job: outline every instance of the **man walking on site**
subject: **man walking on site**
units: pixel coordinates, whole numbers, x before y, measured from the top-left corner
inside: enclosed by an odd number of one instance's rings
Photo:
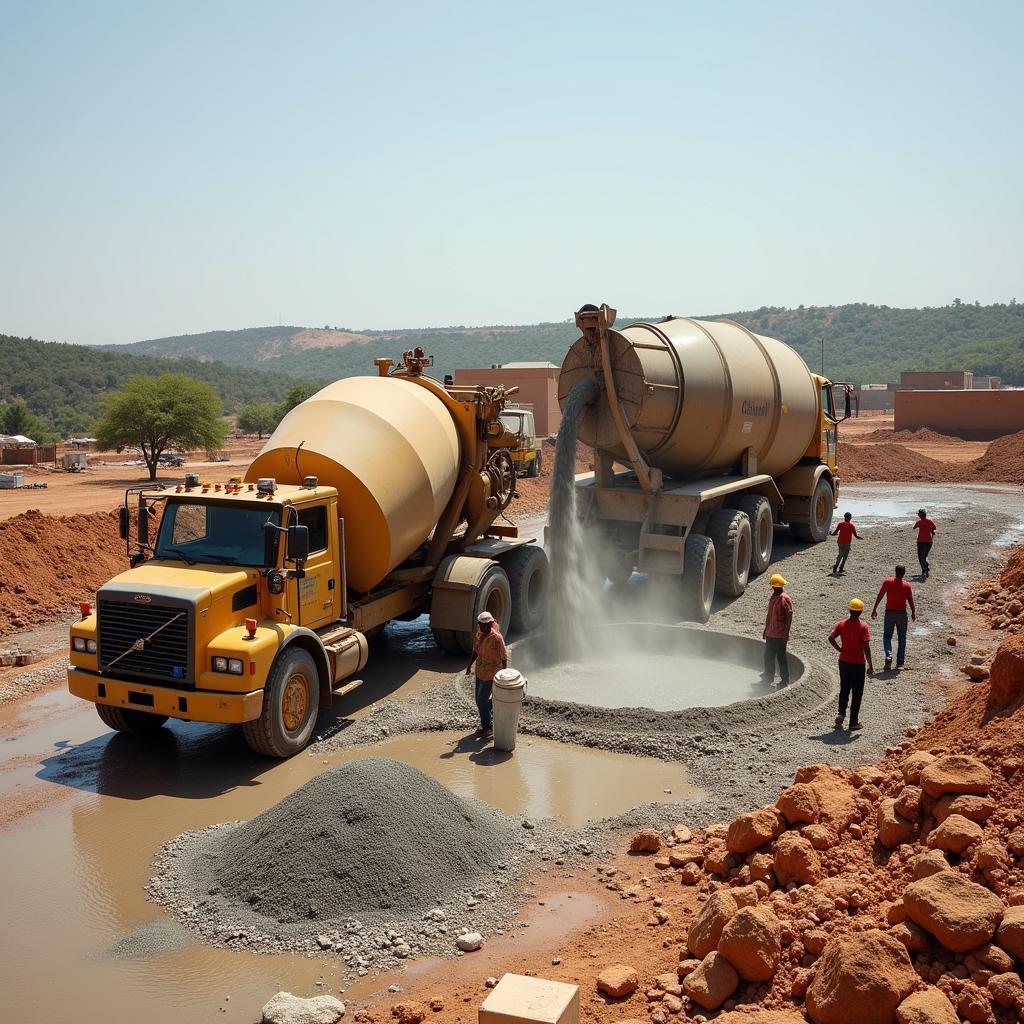
[[[930,571],[928,556],[932,546],[934,535],[937,529],[936,525],[928,516],[924,508],[918,510],[918,519],[912,526],[918,532],[917,547],[917,555],[924,579],[928,578]]]
[[[465,674],[470,675],[475,663],[475,699],[480,718],[481,728],[477,733],[486,739],[492,734],[492,682],[496,672],[507,666],[507,652],[503,637],[492,614],[484,610],[477,616],[478,628],[474,638],[471,658]]]
[[[786,650],[793,616],[793,603],[790,597],[783,591],[787,581],[779,574],[771,576],[772,597],[769,599],[763,636],[765,643],[762,680],[767,685],[774,685],[775,667],[777,662],[781,686],[789,685],[789,668]]]
[[[839,699],[839,713],[835,720],[835,728],[839,731],[843,726],[848,703],[850,704],[850,732],[863,729],[859,716],[865,681],[865,668],[868,674],[873,674],[869,627],[861,619],[864,606],[860,599],[854,598],[849,603],[849,616],[835,625],[829,636],[829,642],[839,653],[840,694]]]
[[[832,536],[838,536],[838,550],[836,560],[832,569],[832,576],[844,573],[847,559],[850,553],[853,538],[861,539],[855,525],[852,521],[852,514],[847,512],[832,532]]]
[[[877,595],[871,615],[871,619],[876,619],[878,606],[884,596],[886,600],[884,619],[883,646],[885,656],[884,671],[890,671],[892,664],[892,638],[894,629],[898,635],[896,666],[897,670],[903,669],[905,661],[908,621],[907,608],[909,604],[912,620],[916,622],[916,609],[910,583],[905,580],[906,566],[896,565],[894,576],[887,578],[883,583]]]

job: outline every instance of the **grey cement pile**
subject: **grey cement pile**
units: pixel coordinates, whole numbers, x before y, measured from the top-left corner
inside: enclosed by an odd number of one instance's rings
[[[353,969],[386,966],[425,951],[452,953],[460,930],[488,932],[509,925],[515,902],[504,894],[526,847],[526,832],[513,820],[484,804],[459,798],[413,766],[385,758],[365,758],[327,771],[248,822],[220,826],[179,837],[166,846],[156,861],[162,873],[148,886],[152,897],[179,910],[179,919],[214,941],[266,950],[344,953]]]

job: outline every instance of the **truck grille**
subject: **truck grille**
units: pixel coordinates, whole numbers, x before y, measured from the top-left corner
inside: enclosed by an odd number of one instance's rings
[[[167,682],[180,687],[194,685],[190,653],[192,609],[190,604],[164,605],[119,602],[100,598],[98,602],[99,669],[114,676],[135,677],[153,682]]]

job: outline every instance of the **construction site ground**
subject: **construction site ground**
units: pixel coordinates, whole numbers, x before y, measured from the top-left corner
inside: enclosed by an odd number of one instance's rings
[[[66,695],[63,672],[68,612],[78,599],[74,567],[60,595],[36,615],[7,581],[0,591],[9,618],[0,620],[0,647],[34,649],[41,660],[23,668],[0,668],[0,864],[0,900],[6,920],[0,944],[8,984],[4,1004],[12,1019],[46,1019],[54,1005],[55,964],[63,991],[74,991],[75,1016],[86,1022],[127,1019],[256,1021],[262,1004],[277,990],[341,995],[356,1018],[415,1020],[420,1009],[392,1011],[396,1003],[420,1003],[431,1020],[469,1024],[487,993],[486,978],[512,971],[578,983],[586,1021],[658,1020],[644,993],[684,957],[687,926],[709,891],[707,883],[680,885],[679,872],[627,851],[631,832],[651,824],[667,833],[678,823],[696,831],[773,801],[804,764],[893,766],[900,744],[938,750],[989,747],[994,766],[1010,745],[1006,727],[983,722],[983,692],[959,671],[970,651],[992,652],[1003,637],[968,597],[974,584],[997,573],[1012,545],[1024,538],[1019,486],[858,484],[844,489],[839,511],[850,506],[862,530],[843,578],[829,576],[835,543],[797,547],[779,531],[776,568],[786,576],[797,608],[792,649],[807,661],[814,684],[791,699],[784,717],[741,722],[710,709],[702,732],[665,726],[642,712],[628,719],[588,708],[567,711],[527,704],[519,746],[513,758],[495,758],[473,737],[474,711],[457,659],[439,653],[424,620],[394,626],[375,644],[365,686],[323,715],[311,750],[283,764],[255,758],[232,728],[175,723],[156,739],[110,734],[87,705]],[[337,956],[251,950],[203,938],[145,895],[159,849],[177,835],[252,816],[275,804],[318,773],[369,753],[409,761],[461,795],[478,797],[531,827],[538,853],[516,885],[494,895],[488,919],[508,921],[479,951],[454,959],[426,956],[353,980]],[[870,602],[897,560],[907,563],[920,607],[905,674],[879,674],[867,684],[861,734],[834,731],[834,662],[824,638],[852,595]],[[89,477],[65,475],[64,503],[49,506],[50,513],[94,512],[115,535],[104,557],[120,556],[111,512],[125,485],[111,481],[105,497],[91,497]],[[760,577],[740,599],[717,603],[708,629],[759,636],[768,587]],[[924,504],[939,524],[930,580],[918,580],[910,518]],[[599,994],[594,983],[602,968],[626,962],[640,974],[640,990],[621,1001]],[[966,464],[987,451],[983,442],[900,441],[930,457]],[[892,429],[873,416],[844,426],[852,445],[884,443],[872,431]],[[521,512],[537,515],[547,502],[542,480],[524,482]],[[761,1000],[779,1007],[789,998],[792,973],[780,972],[780,983]],[[851,873],[871,864],[870,846],[844,846]],[[880,621],[872,623],[876,664],[881,668]],[[19,510],[43,509],[53,487]],[[3,496],[0,519],[17,518]],[[45,538],[46,521],[29,525]]]

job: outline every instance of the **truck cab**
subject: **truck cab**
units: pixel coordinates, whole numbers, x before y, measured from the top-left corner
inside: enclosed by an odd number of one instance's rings
[[[71,627],[69,686],[71,693],[95,702],[105,723],[122,731],[144,731],[161,726],[168,718],[246,725],[249,742],[261,752],[284,756],[305,745],[319,705],[329,702],[334,685],[366,665],[366,638],[352,629],[324,630],[341,620],[345,605],[336,489],[309,481],[303,487],[275,483],[181,486],[173,492],[154,490],[139,493],[139,516],[144,523],[132,567],[105,583],[96,594],[96,609],[83,605],[82,619]],[[278,702],[273,714],[263,715],[265,702]],[[271,672],[286,652],[284,672]],[[127,539],[128,516],[121,515]],[[155,526],[153,543],[146,527]]]
[[[508,449],[518,476],[539,477],[542,467],[542,442],[536,433],[533,409],[522,406],[507,406],[500,416],[500,423],[515,437],[515,445]]]

